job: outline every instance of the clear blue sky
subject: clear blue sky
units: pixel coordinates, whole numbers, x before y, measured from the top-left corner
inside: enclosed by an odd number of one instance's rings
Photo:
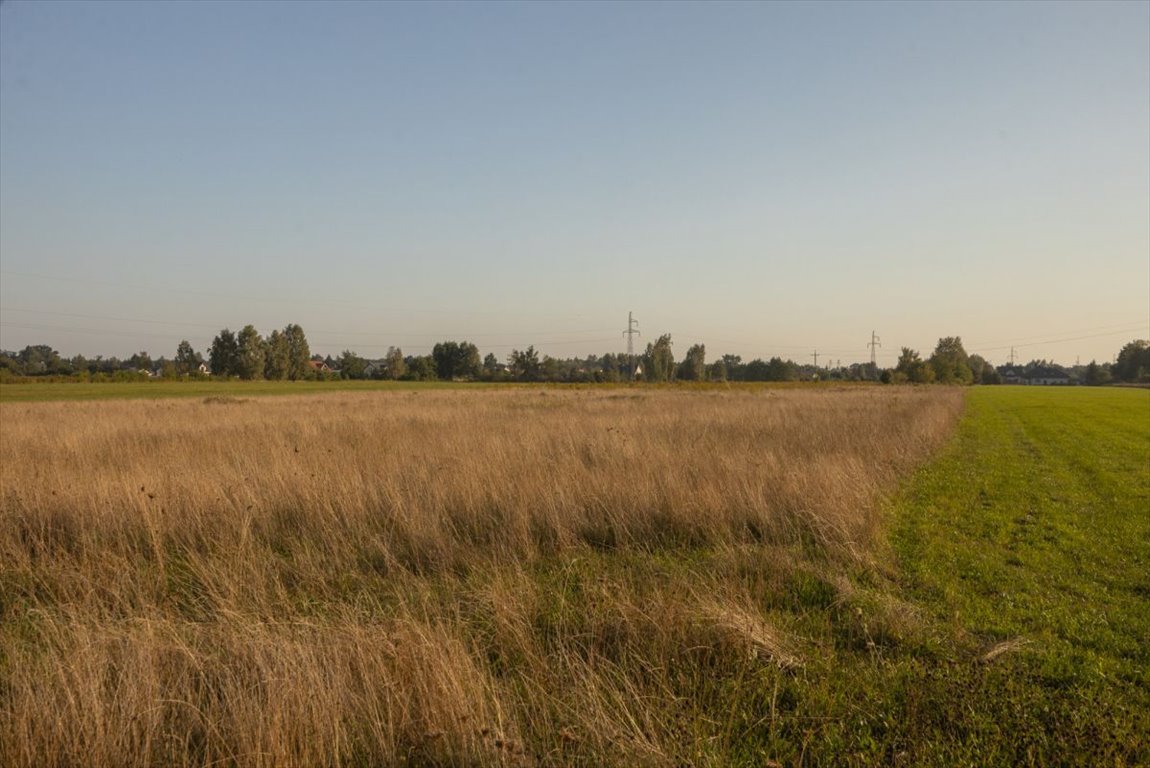
[[[1002,363],[1014,343],[1021,358],[1109,359],[1126,340],[1150,336],[1150,3],[519,3],[11,2],[0,4],[0,348],[47,342],[65,354],[172,356],[181,337],[202,351],[219,329],[252,323],[264,333],[296,321],[321,354],[348,348],[377,357],[391,344],[419,354],[441,339],[468,339],[501,357],[530,343],[557,357],[620,350],[628,310],[634,311],[646,340],[671,332],[678,357],[690,343],[704,342],[710,359],[723,353],[864,361],[872,328],[889,364],[903,345],[929,352],[940,336],[962,335],[968,350]]]

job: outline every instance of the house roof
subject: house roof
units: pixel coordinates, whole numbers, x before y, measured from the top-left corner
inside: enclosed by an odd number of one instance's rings
[[[1069,374],[1065,371],[1059,368],[1053,367],[1045,367],[1039,366],[1027,372],[1025,377],[1033,379],[1040,378],[1046,379],[1059,378],[1069,378]]]

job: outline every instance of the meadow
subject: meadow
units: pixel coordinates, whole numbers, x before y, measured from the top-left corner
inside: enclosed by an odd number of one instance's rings
[[[0,402],[32,402],[55,401],[166,399],[177,398],[201,398],[217,396],[247,397],[347,392],[378,392],[482,387],[486,385],[472,383],[383,381],[365,380],[297,381],[281,380],[218,380],[206,378],[190,379],[156,379],[132,382],[95,382],[50,380],[44,381],[28,380],[0,381]]]
[[[514,387],[340,392],[283,397],[241,397],[218,391],[200,398],[0,404],[0,763],[7,765],[615,765],[1140,764],[1150,752],[1145,637],[1149,635],[1150,392],[1030,392],[1005,388],[579,389]]]

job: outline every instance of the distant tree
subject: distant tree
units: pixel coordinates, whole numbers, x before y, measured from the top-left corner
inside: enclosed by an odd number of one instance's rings
[[[388,350],[384,360],[384,374],[385,378],[396,380],[403,378],[406,373],[407,368],[403,354],[400,348],[392,346]]]
[[[345,349],[341,354],[336,362],[342,378],[347,379],[363,379],[367,378],[366,370],[368,361],[351,351]]]
[[[799,367],[792,361],[782,359],[776,356],[767,361],[757,358],[741,366],[742,370],[742,381],[790,381],[797,380],[800,374]]]
[[[539,379],[542,369],[539,354],[532,345],[525,350],[512,350],[508,358],[508,365],[514,378],[519,381],[535,381]]]
[[[146,371],[151,372],[153,369],[153,362],[149,354],[145,351],[141,351],[132,355],[130,359],[130,365],[133,370],[140,371]]]
[[[254,327],[249,324],[240,331],[237,337],[237,343],[235,373],[242,379],[247,380],[264,378],[267,352],[267,345]]]
[[[791,360],[783,360],[777,356],[771,358],[767,364],[767,373],[766,380],[771,381],[794,381],[799,379],[799,370],[797,365]]]
[[[720,382],[727,382],[727,371],[725,362],[721,359],[713,363],[708,370],[708,375],[711,381]]]
[[[934,371],[936,381],[943,384],[972,384],[973,374],[968,356],[963,347],[960,337],[940,338],[929,362]]]
[[[214,338],[209,350],[209,366],[213,375],[224,376],[236,375],[238,360],[238,343],[234,333],[225,328]]]
[[[977,384],[987,384],[998,383],[991,379],[997,378],[997,370],[981,356],[977,354],[974,354],[969,356],[969,364],[972,374],[972,383]]]
[[[678,369],[678,378],[691,381],[704,381],[707,376],[707,370],[705,362],[705,345],[701,344],[691,345],[687,351]]]
[[[744,380],[744,368],[741,356],[728,354],[724,354],[721,359],[725,367],[728,380],[735,381],[739,381]]]
[[[309,378],[311,374],[311,368],[309,364],[311,355],[307,340],[302,327],[297,324],[288,324],[281,333],[284,338],[283,344],[286,348],[286,361],[285,378],[292,380],[300,380]]]
[[[54,375],[60,373],[63,366],[63,361],[58,352],[48,345],[31,345],[24,348],[16,357],[21,368],[19,372],[25,375]]]
[[[669,382],[673,380],[675,371],[675,364],[672,349],[672,339],[670,334],[663,334],[654,343],[649,343],[643,356],[644,380],[655,382]]]
[[[267,380],[282,380],[287,378],[290,361],[290,350],[287,339],[280,330],[273,330],[265,341],[265,364],[264,375]]]
[[[597,380],[607,382],[619,382],[626,375],[629,369],[625,355],[612,353],[606,353],[598,360],[599,370]]]
[[[482,366],[484,375],[488,378],[494,377],[497,373],[499,368],[498,358],[492,353],[488,353],[484,357]]]
[[[1085,368],[1083,379],[1083,383],[1088,386],[1099,386],[1110,383],[1112,379],[1109,365],[1100,365],[1093,359]]]
[[[544,354],[540,367],[540,377],[545,381],[557,381],[561,379],[562,375],[562,367],[557,359]]]
[[[1116,362],[1111,366],[1111,374],[1117,380],[1127,382],[1135,382],[1150,379],[1150,341],[1144,340],[1135,340],[1125,344],[1117,356]]]
[[[18,375],[22,374],[22,366],[19,360],[18,354],[8,351],[0,350],[0,370],[10,375]]]
[[[179,375],[193,375],[198,373],[199,366],[202,362],[202,356],[194,350],[190,343],[186,340],[182,340],[178,346],[174,361],[175,368]]]
[[[765,381],[769,380],[770,372],[770,367],[768,363],[762,359],[756,358],[742,366],[742,380],[747,381]]]
[[[472,379],[478,378],[482,371],[482,359],[476,345],[465,341],[460,343],[459,356],[457,360],[457,375],[465,378]]]
[[[432,381],[436,379],[436,368],[434,360],[431,356],[416,356],[407,358],[405,361],[406,372],[404,378],[408,380],[419,381]]]
[[[895,369],[895,375],[894,380],[909,381],[915,383],[930,383],[934,381],[935,375],[934,369],[927,362],[922,360],[918,352],[907,347],[903,347]]]
[[[442,380],[450,380],[454,377],[456,361],[459,355],[459,343],[454,341],[448,341],[435,344],[432,350],[432,357],[435,364],[437,377]]]
[[[474,344],[467,342],[444,341],[435,345],[432,351],[432,357],[435,363],[438,377],[443,380],[450,380],[458,378],[473,378],[479,375],[481,368],[481,362],[478,349]]]

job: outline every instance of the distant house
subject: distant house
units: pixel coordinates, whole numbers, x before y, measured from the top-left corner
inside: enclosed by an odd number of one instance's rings
[[[1046,386],[1065,386],[1073,383],[1069,374],[1064,370],[1056,366],[1037,365],[1026,368],[1019,366],[1004,365],[996,368],[1003,384]]]
[[[211,372],[207,364],[201,361],[197,368],[198,373],[202,375],[210,375]]]
[[[310,370],[317,373],[331,373],[332,369],[322,360],[309,360],[308,365]]]
[[[1071,383],[1070,377],[1067,372],[1059,368],[1051,366],[1040,366],[1027,371],[1028,383],[1032,385],[1049,386],[1065,386]]]
[[[1010,365],[1004,365],[997,368],[1000,377],[1003,384],[1017,385],[1026,384],[1027,382],[1023,368]]]

